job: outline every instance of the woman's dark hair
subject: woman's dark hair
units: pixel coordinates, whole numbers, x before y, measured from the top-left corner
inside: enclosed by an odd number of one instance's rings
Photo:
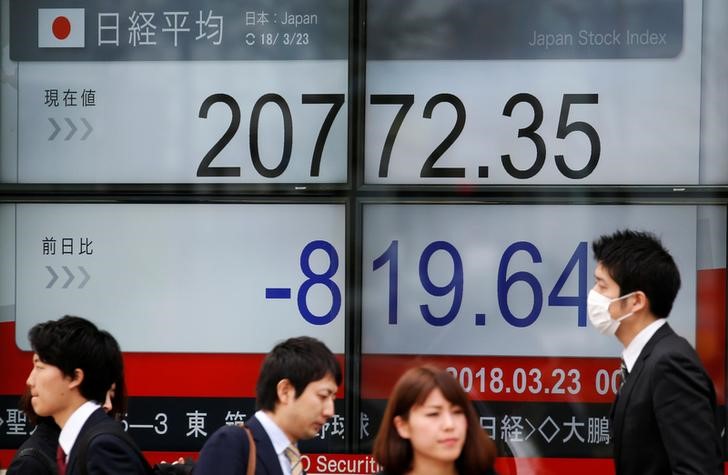
[[[391,394],[373,447],[373,456],[389,475],[397,475],[405,473],[412,468],[413,458],[413,449],[410,441],[401,437],[395,427],[394,420],[397,415],[407,421],[413,406],[422,405],[434,389],[439,389],[446,400],[464,410],[467,422],[467,427],[464,445],[460,455],[455,462],[458,473],[462,475],[479,475],[492,468],[496,454],[495,444],[480,426],[476,412],[466,393],[449,372],[427,365],[410,369],[400,377]]]
[[[111,334],[103,330],[100,331],[105,349],[104,352],[108,359],[108,365],[110,370],[114,376],[114,381],[111,383],[115,385],[111,401],[112,407],[108,414],[114,419],[119,421],[125,417],[127,409],[127,392],[125,382],[123,355],[117,342]],[[101,401],[102,405],[104,400]]]

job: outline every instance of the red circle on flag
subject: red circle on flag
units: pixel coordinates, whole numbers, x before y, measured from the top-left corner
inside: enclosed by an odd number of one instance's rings
[[[53,34],[57,39],[62,40],[66,39],[70,35],[71,29],[71,24],[68,18],[64,16],[57,16],[53,21],[52,26],[52,30]]]

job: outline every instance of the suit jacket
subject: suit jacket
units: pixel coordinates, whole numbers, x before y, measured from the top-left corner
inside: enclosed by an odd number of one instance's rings
[[[194,475],[245,475],[247,470],[249,447],[249,441],[244,429],[234,425],[221,427],[208,439],[200,451],[199,458],[194,470]],[[252,417],[245,425],[250,429],[256,446],[256,460],[255,475],[283,475],[279,460],[270,438],[261,424],[256,418]]]
[[[25,449],[32,448],[43,454],[48,458],[51,468],[56,468],[56,453],[60,431],[60,427],[50,418],[42,418],[32,435],[21,445],[7,470],[7,475],[55,475],[57,471],[49,469],[49,466],[40,459],[32,456],[17,456]]]
[[[702,365],[696,352],[688,342],[673,331],[668,324],[664,324],[645,345],[612,407],[612,425],[616,474],[620,475],[681,474],[724,474],[720,441],[716,420],[716,398],[713,384]]]
[[[148,474],[148,468],[140,457],[140,452],[135,448],[130,446],[129,443],[115,435],[109,434],[100,434],[90,441],[86,455],[87,474],[92,475],[100,474],[115,475],[125,475]],[[77,463],[77,457],[79,450],[79,442],[85,433],[98,424],[109,420],[109,416],[100,408],[91,414],[83,426],[69,455],[66,475],[80,475],[82,469]]]

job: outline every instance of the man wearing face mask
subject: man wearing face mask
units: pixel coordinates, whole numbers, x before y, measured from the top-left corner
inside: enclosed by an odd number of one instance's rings
[[[724,474],[720,438],[717,428],[715,391],[712,382],[691,345],[671,329],[667,319],[680,286],[679,272],[672,257],[653,234],[626,230],[599,237],[592,245],[597,264],[594,274],[596,283],[588,295],[588,311],[590,322],[603,334],[617,337],[624,347],[622,354],[624,380],[610,413],[616,473],[622,475],[640,475],[677,473]]]

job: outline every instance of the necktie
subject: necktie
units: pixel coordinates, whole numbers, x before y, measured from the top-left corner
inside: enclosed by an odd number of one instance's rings
[[[58,444],[56,455],[56,459],[58,470],[59,475],[66,475],[66,455],[61,446]]]
[[[301,461],[301,455],[297,448],[292,444],[284,449],[284,453],[291,465],[291,475],[302,475],[303,471]]]
[[[620,359],[621,365],[620,364],[621,378],[620,387],[619,389],[621,390],[623,385],[624,385],[628,377],[629,373],[625,363],[623,359]]]

